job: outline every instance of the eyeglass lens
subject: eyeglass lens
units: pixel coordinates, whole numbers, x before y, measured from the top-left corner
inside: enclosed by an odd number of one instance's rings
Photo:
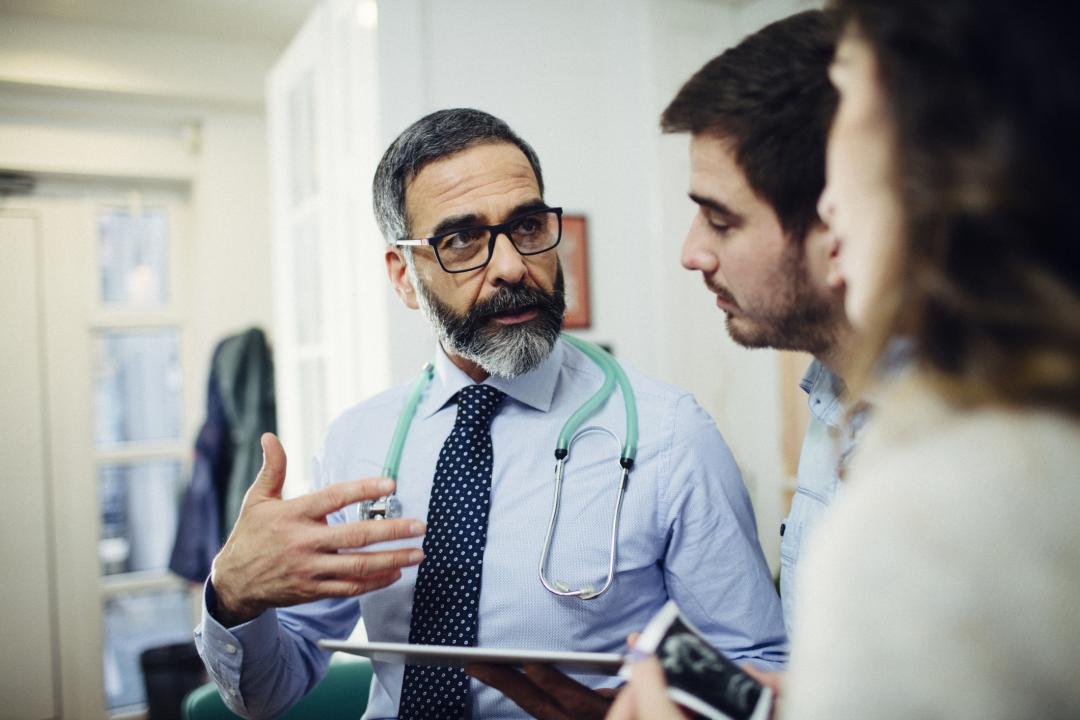
[[[482,226],[460,230],[437,238],[434,247],[440,261],[447,270],[464,270],[479,267],[487,263],[492,231],[490,227]],[[515,219],[509,223],[498,227],[500,232],[507,235],[518,251],[524,255],[538,254],[552,248],[558,243],[560,228],[558,213],[553,210],[542,210]]]

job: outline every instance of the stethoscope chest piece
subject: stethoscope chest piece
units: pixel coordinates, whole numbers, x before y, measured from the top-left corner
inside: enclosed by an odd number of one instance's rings
[[[370,500],[360,503],[359,508],[359,520],[371,520],[394,519],[402,517],[402,505],[400,500],[394,495],[388,495],[375,500]]]

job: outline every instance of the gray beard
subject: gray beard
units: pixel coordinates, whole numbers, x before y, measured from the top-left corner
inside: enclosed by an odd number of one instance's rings
[[[561,264],[557,267],[555,286],[550,295],[538,289],[524,286],[505,287],[488,299],[473,306],[465,314],[459,314],[441,301],[421,282],[417,274],[411,253],[406,253],[407,272],[414,288],[420,310],[430,323],[444,351],[474,363],[490,375],[506,378],[517,377],[536,369],[550,354],[558,338],[565,309],[564,282]],[[494,314],[525,308],[537,308],[537,318],[512,326],[503,326],[491,321]]]

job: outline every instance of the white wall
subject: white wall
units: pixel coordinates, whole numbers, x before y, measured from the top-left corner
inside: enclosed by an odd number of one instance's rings
[[[205,112],[201,125],[201,146],[197,171],[192,181],[193,222],[189,285],[194,290],[188,304],[194,310],[195,330],[200,338],[200,346],[209,352],[220,337],[253,324],[272,332],[270,237],[265,122],[261,112],[223,111]],[[209,363],[209,353],[201,361]]]
[[[772,22],[798,12],[809,9],[820,8],[824,6],[824,0],[748,0],[739,6],[736,12],[736,26],[740,38],[757,30]]]
[[[262,103],[262,78],[278,53],[277,47],[229,41],[196,35],[139,30],[50,19],[3,15],[0,24],[0,84],[6,84],[90,93],[97,95],[154,97],[260,110]]]

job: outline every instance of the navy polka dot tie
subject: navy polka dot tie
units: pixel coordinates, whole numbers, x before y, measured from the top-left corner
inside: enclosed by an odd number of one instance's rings
[[[479,596],[488,517],[493,456],[490,432],[491,417],[506,394],[488,385],[470,385],[457,393],[457,414],[454,426],[439,455],[430,498],[427,520],[428,529],[423,542],[424,559],[418,569],[410,626],[409,643],[417,644],[476,646]],[[464,717],[469,691],[469,680],[461,667],[409,666],[405,669],[399,713],[401,720],[458,719]]]

